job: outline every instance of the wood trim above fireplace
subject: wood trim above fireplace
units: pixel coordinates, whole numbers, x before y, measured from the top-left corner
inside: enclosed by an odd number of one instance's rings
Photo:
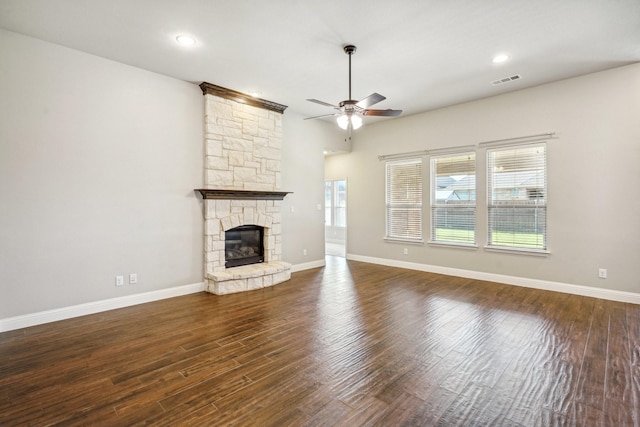
[[[283,200],[286,195],[291,194],[291,192],[269,191],[238,190],[210,189],[195,189],[200,193],[204,199],[214,199],[237,200]]]
[[[199,85],[204,95],[209,94],[241,103],[283,114],[287,106],[270,101],[248,95],[244,93],[229,89],[209,83],[204,82]]]

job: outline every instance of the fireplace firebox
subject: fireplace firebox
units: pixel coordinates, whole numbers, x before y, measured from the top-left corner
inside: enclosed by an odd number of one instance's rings
[[[253,225],[244,225],[225,231],[225,268],[264,262],[264,227]]]

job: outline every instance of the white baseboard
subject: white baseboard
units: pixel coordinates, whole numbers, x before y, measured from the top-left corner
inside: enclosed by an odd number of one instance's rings
[[[135,305],[204,291],[206,286],[203,282],[154,291],[87,303],[7,318],[0,319],[0,333],[13,330],[72,318]],[[296,272],[325,266],[325,260],[321,259],[307,263],[292,265],[291,272]]]
[[[408,262],[351,254],[347,254],[347,259],[369,263],[447,275],[488,281],[526,287],[591,297],[635,304],[640,304],[640,294],[629,292],[527,278],[438,266]],[[0,319],[0,332],[4,332],[27,327],[135,305],[204,291],[204,282],[198,283],[115,298],[8,318]],[[325,259],[293,265],[290,272],[296,272],[325,266]]]
[[[636,293],[592,287],[587,286],[542,280],[475,271],[416,263],[364,256],[352,254],[347,254],[347,259],[357,261],[388,266],[447,275],[494,282],[525,287],[559,292],[635,304],[640,304],[640,294]]]
[[[160,300],[204,291],[204,282],[198,283],[125,296],[56,309],[2,319],[0,319],[0,332],[3,332],[76,317],[135,305]]]
[[[204,291],[205,287],[204,282],[188,285],[178,286],[173,288],[165,289],[103,300],[49,310],[0,319],[0,332],[5,332],[14,330],[72,318],[130,306]],[[325,263],[323,259],[302,264],[298,264],[291,266],[291,272],[307,270],[313,268],[324,267]]]
[[[301,271],[315,268],[324,267],[325,265],[325,259],[320,259],[322,260],[318,260],[305,263],[292,265],[291,270],[292,273]]]

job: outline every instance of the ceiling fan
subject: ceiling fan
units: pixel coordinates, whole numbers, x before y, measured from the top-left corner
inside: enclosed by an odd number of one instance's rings
[[[359,101],[351,99],[351,56],[356,52],[356,46],[352,45],[348,45],[343,48],[345,53],[349,56],[349,99],[340,102],[337,106],[332,104],[314,99],[306,99],[308,101],[333,108],[338,111],[334,113],[305,118],[305,120],[333,116],[337,116],[337,123],[342,129],[355,130],[362,126],[362,116],[382,116],[391,117],[400,115],[403,111],[390,109],[383,110],[369,109],[369,107],[387,98],[377,93],[374,93]]]

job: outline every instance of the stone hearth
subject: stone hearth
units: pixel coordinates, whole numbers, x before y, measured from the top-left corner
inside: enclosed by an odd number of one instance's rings
[[[282,113],[286,107],[272,102],[261,100],[204,82],[201,86],[205,97],[205,189],[198,190],[204,197],[205,231],[205,274],[206,290],[219,295],[251,290],[271,286],[290,279],[290,264],[282,261],[281,230],[281,212],[282,198],[288,193],[280,191],[280,172],[282,133]],[[264,262],[225,269],[225,231],[242,225],[256,225],[264,227]]]

